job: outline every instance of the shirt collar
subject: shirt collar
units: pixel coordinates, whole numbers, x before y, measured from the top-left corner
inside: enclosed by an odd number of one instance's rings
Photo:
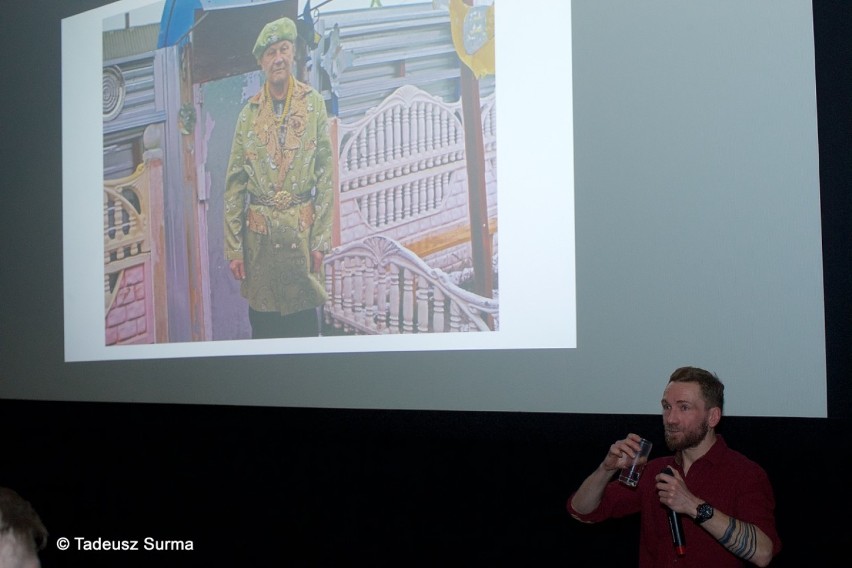
[[[706,461],[712,464],[718,463],[727,450],[727,445],[724,439],[720,434],[716,434],[716,440],[706,453],[695,461],[693,464]],[[682,456],[679,454],[675,456],[674,460],[682,470],[683,463]]]

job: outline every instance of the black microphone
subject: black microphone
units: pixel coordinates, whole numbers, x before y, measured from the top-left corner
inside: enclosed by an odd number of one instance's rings
[[[668,521],[672,537],[673,545],[678,556],[684,556],[686,543],[683,531],[682,522],[679,514],[670,508],[668,510]],[[674,473],[670,467],[667,467],[661,472],[674,477]]]

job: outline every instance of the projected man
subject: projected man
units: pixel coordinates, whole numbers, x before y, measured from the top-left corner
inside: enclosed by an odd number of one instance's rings
[[[41,566],[37,551],[45,546],[47,539],[47,532],[41,520],[29,502],[25,500],[16,492],[8,488],[0,487],[0,568],[37,568]]]
[[[603,461],[568,500],[567,507],[572,516],[584,522],[595,522],[636,513],[641,514],[639,567],[657,568],[684,564],[717,568],[745,566],[747,562],[765,567],[780,550],[781,544],[775,527],[773,491],[765,471],[757,464],[728,447],[716,430],[721,418],[724,399],[724,386],[713,373],[693,367],[683,367],[674,371],[663,394],[662,405],[666,444],[674,454],[649,461],[635,489],[611,480],[613,474],[629,463],[639,448],[637,434],[631,434],[613,444]],[[670,510],[678,515],[685,543],[685,559],[678,558],[669,524]],[[668,467],[673,475],[661,472]]]
[[[225,254],[234,277],[241,281],[241,293],[248,301],[252,338],[318,336],[317,308],[326,300],[322,271],[322,258],[331,248],[332,212],[332,151],[328,131],[327,116],[322,96],[309,86],[296,80],[293,75],[295,45],[297,34],[295,23],[286,17],[265,25],[256,41],[252,52],[266,78],[261,91],[250,99],[239,115],[227,171],[224,197],[225,237]]]

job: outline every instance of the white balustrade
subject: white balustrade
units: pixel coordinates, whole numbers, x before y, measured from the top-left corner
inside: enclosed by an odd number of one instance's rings
[[[429,266],[410,251],[392,239],[379,235],[338,247],[324,258],[328,298],[324,312],[327,322],[350,333],[368,334],[429,333],[487,331],[498,328],[498,301],[471,293],[454,284],[446,273]]]
[[[341,203],[352,200],[363,223],[373,230],[396,226],[443,209],[452,178],[466,176],[464,160],[464,126],[462,122],[460,101],[447,103],[411,85],[400,88],[358,121],[340,125],[339,167]],[[494,97],[483,99],[483,134],[487,157],[496,150]],[[465,191],[461,183],[456,191]]]

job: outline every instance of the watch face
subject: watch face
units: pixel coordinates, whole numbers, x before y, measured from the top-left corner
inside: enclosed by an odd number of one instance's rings
[[[703,503],[697,507],[697,512],[696,521],[699,525],[712,517],[714,513],[714,509],[708,503]]]

